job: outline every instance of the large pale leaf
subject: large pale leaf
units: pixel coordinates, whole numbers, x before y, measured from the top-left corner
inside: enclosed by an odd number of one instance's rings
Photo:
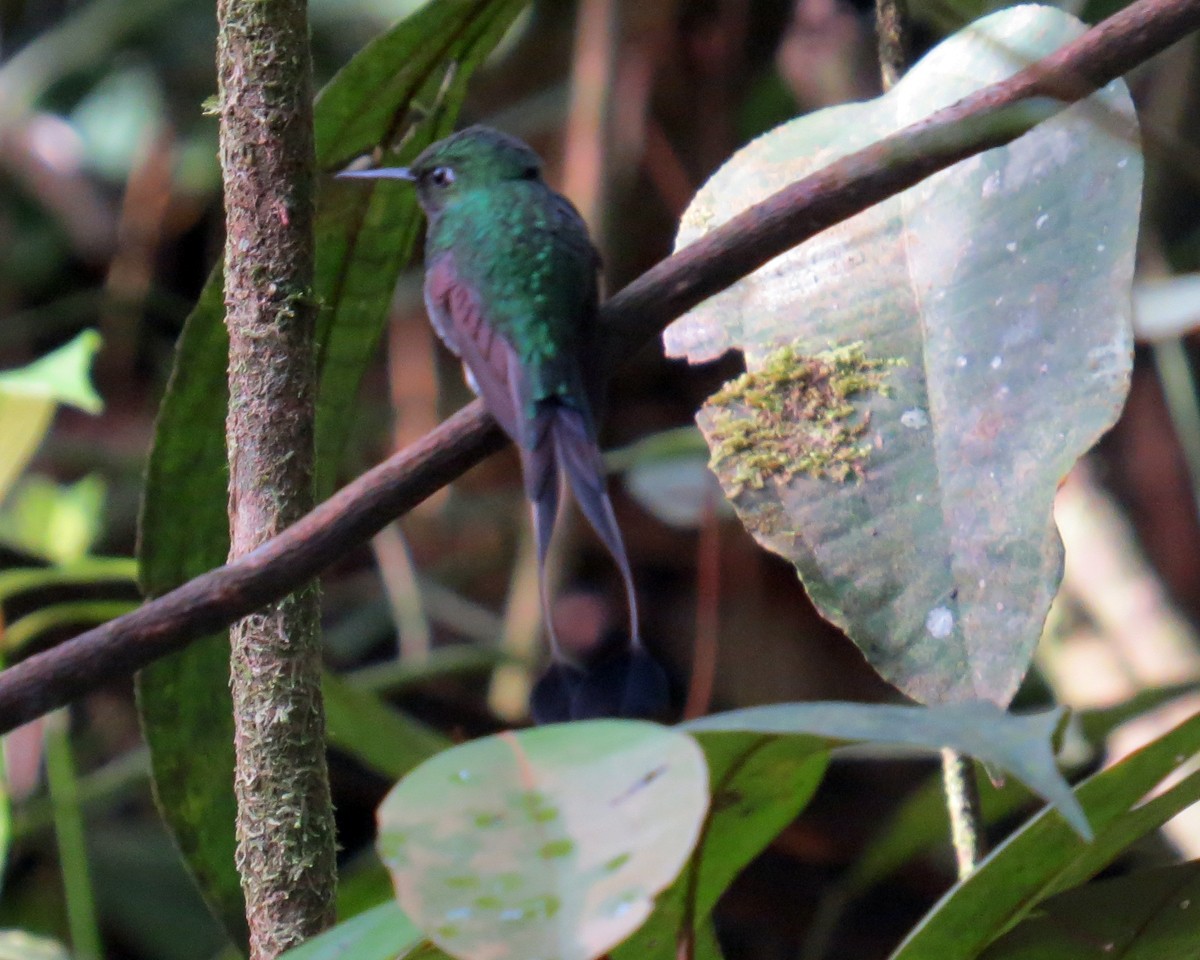
[[[1118,81],[1007,146],[960,163],[789,252],[672,325],[664,336],[668,353],[698,362],[741,348],[752,378],[724,392],[699,415],[724,489],[759,543],[793,561],[820,611],[847,631],[877,670],[909,695],[926,702],[984,698],[1006,705],[1023,675],[1061,574],[1061,546],[1050,512],[1061,476],[1114,420],[1127,390],[1131,355],[1130,294],[1142,170],[1132,106],[1124,84]],[[782,186],[1036,60],[1082,33],[1083,25],[1058,9],[1023,5],[989,16],[939,45],[881,99],[826,110],[788,123],[744,148],[705,185],[685,215],[678,242],[683,245]]]
[[[394,878],[400,906],[432,941],[460,960],[551,958],[558,960],[594,960],[623,940],[649,916],[656,894],[672,882],[694,847],[708,804],[708,770],[694,739],[667,728],[635,721],[605,720],[550,726],[476,740],[437,755],[400,782],[381,806],[379,849]]]
[[[1048,897],[1079,885],[1107,866],[1131,845],[1200,798],[1200,773],[1194,773],[1147,801],[1143,797],[1200,752],[1200,717],[1195,717],[1108,769],[1098,773],[1074,790],[1096,834],[1092,843],[1083,843],[1058,816],[1047,811],[1030,821],[991,854],[971,877],[948,892],[893,955],[893,960],[973,960],[996,938],[1005,933]]]
[[[380,146],[399,163],[451,130],[469,78],[524,5],[524,0],[435,0],[363,49],[322,91],[316,105],[316,142],[320,169],[334,170],[356,153]],[[225,441],[227,338],[224,327],[221,279],[217,272],[206,286],[182,333],[169,386],[161,408],[148,470],[139,541],[144,589],[153,596],[224,562],[228,548]],[[234,838],[233,755],[227,643],[224,636],[198,643],[142,672],[138,681],[139,702],[160,805],[204,891],[236,935],[243,922],[242,894],[233,865]],[[317,427],[318,494],[330,491],[361,374],[375,350],[384,323],[397,271],[411,252],[420,220],[414,197],[399,184],[352,190],[331,183],[318,199],[316,293],[321,306],[317,327],[318,394]]]

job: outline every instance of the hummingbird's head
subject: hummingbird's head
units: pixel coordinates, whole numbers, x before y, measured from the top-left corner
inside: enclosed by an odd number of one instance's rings
[[[472,126],[430,145],[407,168],[389,168],[348,172],[338,175],[344,177],[403,179],[415,183],[421,205],[429,216],[434,216],[463,193],[508,181],[523,180],[541,180],[541,161],[537,154],[521,140],[486,126]]]
[[[430,214],[437,212],[465,192],[512,180],[539,180],[541,176],[541,161],[537,154],[521,140],[486,126],[476,124],[431,145],[422,152],[408,169],[412,179],[416,184],[421,205]]]

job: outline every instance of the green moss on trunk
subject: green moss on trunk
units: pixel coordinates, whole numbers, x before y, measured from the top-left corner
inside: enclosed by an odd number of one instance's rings
[[[312,508],[314,375],[313,354],[313,156],[311,68],[305,0],[222,0],[218,3],[221,152],[226,207],[225,300],[230,342],[227,432],[230,472],[231,557],[244,555]],[[238,623],[231,632],[231,679],[235,716],[238,865],[246,898],[252,960],[268,960],[332,923],[335,880],[334,827],[326,767],[316,588],[312,585]]]

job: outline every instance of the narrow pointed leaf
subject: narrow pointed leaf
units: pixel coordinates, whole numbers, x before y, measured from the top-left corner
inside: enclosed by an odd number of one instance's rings
[[[1148,801],[1144,796],[1200,752],[1200,717],[1194,717],[1114,766],[1094,775],[1074,790],[1095,832],[1092,843],[1082,842],[1055,812],[1046,811],[1034,818],[985,859],[973,875],[946,894],[892,956],[892,960],[974,960],[990,943],[1018,923],[1046,898],[1079,885],[1110,864],[1130,846],[1200,798],[1200,773],[1194,773]]]
[[[781,734],[806,734],[824,737],[831,746],[841,742],[867,742],[905,745],[932,750],[948,747],[1010,772],[1060,811],[1082,837],[1090,837],[1089,825],[1070,788],[1056,768],[1051,740],[1062,719],[1062,710],[1022,716],[1007,714],[987,702],[945,705],[931,708],[830,702],[788,704],[753,708],[711,716],[683,725],[692,732],[715,731]]]
[[[670,960],[676,956],[680,926],[701,924],[738,873],[802,811],[821,782],[832,748],[852,742],[907,745],[932,750],[949,745],[1011,771],[1057,802],[1081,834],[1089,828],[1070,789],[1055,770],[1050,741],[1062,715],[1058,711],[1027,717],[1008,716],[986,703],[925,708],[839,703],[806,703],[762,707],[711,716],[681,726],[699,740],[709,764],[712,799],[700,843],[676,883],[659,897],[654,914],[644,927],[614,952],[614,960]]]
[[[670,326],[664,336],[667,353],[703,362],[732,348],[743,350],[751,376],[712,398],[698,417],[725,492],[758,542],[793,562],[821,613],[846,630],[878,671],[907,694],[926,703],[981,698],[1007,705],[1025,671],[1061,574],[1062,551],[1050,508],[1060,478],[1114,421],[1127,391],[1131,359],[1130,294],[1143,168],[1131,100],[1120,80],[1004,147],[966,160],[794,249]],[[1039,59],[1084,32],[1082,23],[1058,9],[1028,5],[994,13],[943,42],[878,100],[833,108],[794,120],[745,147],[707,183],[685,214],[678,241],[682,246],[778,188]]]
[[[983,952],[984,960],[1104,960],[1115,956],[1125,960],[1156,960],[1194,956],[1200,939],[1200,908],[1200,877],[1200,865],[1194,862],[1134,873],[1128,876],[1097,882],[1063,893],[1043,903],[1035,916],[1030,917]]]

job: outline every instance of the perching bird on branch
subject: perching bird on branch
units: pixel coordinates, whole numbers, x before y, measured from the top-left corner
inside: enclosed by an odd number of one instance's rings
[[[599,257],[576,208],[542,180],[540,158],[522,141],[487,127],[473,126],[427,147],[409,167],[345,172],[340,177],[400,179],[413,182],[427,219],[424,298],[433,325],[444,342],[463,361],[469,383],[519,450],[526,495],[532,506],[542,604],[556,662],[563,659],[551,621],[545,562],[559,507],[560,476],[564,476],[585,516],[612,556],[624,581],[630,618],[631,676],[645,663],[659,670],[641,651],[635,590],[629,562],[606,487],[605,469],[596,437],[603,381],[597,335]]]

